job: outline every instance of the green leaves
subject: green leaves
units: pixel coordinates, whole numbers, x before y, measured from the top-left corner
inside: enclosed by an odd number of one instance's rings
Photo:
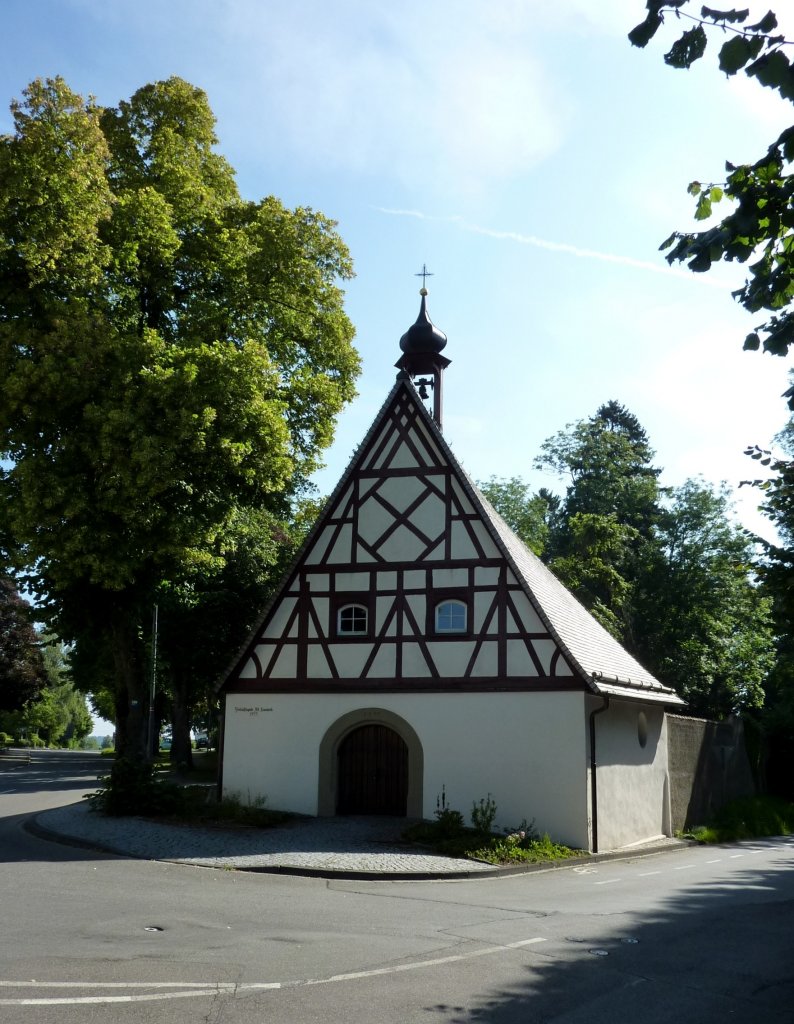
[[[648,548],[638,595],[637,614],[642,626],[638,631],[641,658],[690,702],[690,713],[719,718],[763,703],[763,683],[774,661],[774,644],[769,601],[756,586],[752,575],[753,551],[748,535],[731,522],[728,495],[698,480],[689,480],[672,491],[660,514],[654,544]]]
[[[685,31],[679,39],[675,41],[672,47],[664,57],[665,62],[671,67],[680,68],[689,68],[693,62],[703,57],[707,44],[707,37],[705,31],[700,24],[693,28]]]
[[[488,481],[477,483],[483,493],[517,536],[536,554],[541,555],[546,545],[549,532],[549,520],[551,512],[549,502],[541,495],[531,495],[528,486],[519,478],[501,479],[492,476]]]
[[[778,48],[765,53],[746,69],[748,76],[756,78],[762,85],[779,91],[782,98],[794,102],[794,70],[787,56]]]
[[[779,25],[775,14],[770,10],[760,21],[748,27],[748,31],[764,34],[769,34]],[[750,12],[743,12],[747,15]],[[777,37],[781,39],[782,37]]]
[[[15,133],[0,137],[0,276],[13,281],[14,291],[4,299],[18,314],[32,298],[29,290],[34,288],[37,310],[62,301],[67,291],[78,302],[96,285],[110,257],[100,237],[101,226],[110,216],[114,200],[105,177],[110,152],[99,125],[100,110],[71,91],[61,78],[46,81],[34,80],[23,93],[23,101],[12,103]]]
[[[653,12],[647,16],[645,21],[636,26],[628,35],[630,42],[639,48],[644,48],[655,34],[658,29],[663,23],[663,18],[659,13]]]
[[[706,6],[703,6],[700,13],[702,18],[711,20],[716,23],[743,23],[749,16],[749,9],[738,10],[734,9],[727,11],[712,9]]]
[[[33,625],[30,605],[20,597],[13,580],[0,574],[0,712],[21,710],[28,701],[35,699],[46,685],[46,672],[39,641]]]
[[[721,201],[724,193],[722,187],[718,186],[710,186],[704,189],[697,183],[692,183],[697,185],[697,192],[692,192],[692,184],[689,188],[690,194],[699,195],[695,216],[696,220],[704,220],[711,216],[712,212],[712,204],[717,203]]]
[[[629,39],[633,45],[641,48],[647,45],[658,29],[663,23],[664,19],[663,14],[665,10],[677,12],[689,0],[647,0],[646,7],[648,13],[645,20],[633,29],[629,34]]]
[[[719,68],[728,75],[734,75],[750,61],[756,59],[764,44],[763,38],[747,38],[743,36],[733,36],[723,44],[719,54]]]
[[[301,484],[332,437],[335,416],[352,396],[359,364],[339,282],[352,274],[351,258],[332,221],[309,209],[289,210],[273,197],[254,204],[240,199],[231,166],[215,150],[215,120],[204,92],[177,77],[145,86],[116,108],[101,110],[70,91],[62,80],[32,83],[14,110],[16,132],[0,139],[0,458],[12,463],[0,473],[0,534],[20,572],[28,571],[71,637],[94,631],[92,642],[112,648],[119,690],[143,685],[135,652],[139,613],[157,587],[183,585],[198,569],[218,573],[226,557],[219,545],[231,522],[248,513],[284,508],[284,492]]]
[[[748,275],[743,287],[732,294],[752,314],[764,310],[773,315],[746,335],[743,348],[784,356],[794,342],[794,187],[794,124],[773,141],[764,155],[753,163],[738,165],[726,163],[728,177],[723,185],[703,185],[698,181],[690,182],[687,192],[696,199],[694,218],[700,222],[712,217],[714,203],[727,199],[733,208],[719,224],[702,231],[672,232],[659,247],[667,252],[668,262],[684,261],[693,272],[704,273],[721,260],[748,263]],[[778,21],[772,10],[754,24],[747,25],[749,10],[701,8],[700,17],[684,12],[687,2],[666,4],[653,1],[647,4],[649,13],[639,35],[646,43],[668,12],[697,23],[683,32],[664,59],[675,67],[688,67],[705,53],[707,29],[717,28],[728,34],[719,51],[719,68],[726,74],[735,75],[741,70],[765,87],[777,91],[784,100],[794,103],[794,67],[784,49],[785,37],[773,35]]]

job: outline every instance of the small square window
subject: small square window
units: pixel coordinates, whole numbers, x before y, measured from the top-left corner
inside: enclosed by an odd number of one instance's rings
[[[341,607],[338,613],[337,630],[340,636],[357,636],[366,635],[368,628],[368,610],[365,606],[357,604],[351,604]]]
[[[462,601],[454,600],[447,600],[437,605],[435,611],[435,632],[440,633],[465,633],[467,629],[467,606]]]

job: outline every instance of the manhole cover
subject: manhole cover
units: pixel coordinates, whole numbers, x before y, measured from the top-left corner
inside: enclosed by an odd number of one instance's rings
[[[638,944],[638,939],[631,937],[625,937],[620,940],[622,944]]]
[[[590,953],[596,956],[600,956],[605,957],[609,955],[608,950],[598,948],[594,948],[589,950]]]
[[[144,926],[144,930],[148,932],[162,932],[165,930],[159,926]]]

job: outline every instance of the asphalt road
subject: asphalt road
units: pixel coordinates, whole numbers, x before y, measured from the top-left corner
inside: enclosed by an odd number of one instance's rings
[[[148,1022],[222,1022],[226,1024],[316,1022],[404,1022],[624,1024],[678,1021],[767,1023],[794,1021],[794,842],[785,838],[720,848],[692,848],[646,857],[497,879],[431,882],[347,882],[242,873],[129,860],[43,841],[22,830],[24,819],[34,811],[76,799],[92,784],[99,759],[78,754],[39,755],[32,765],[0,770],[0,1022]]]

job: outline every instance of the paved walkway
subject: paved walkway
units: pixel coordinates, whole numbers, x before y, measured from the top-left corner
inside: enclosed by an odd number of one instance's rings
[[[479,862],[441,857],[420,851],[399,842],[404,822],[396,819],[361,817],[293,819],[284,826],[266,830],[250,828],[214,828],[170,825],[139,818],[111,818],[92,812],[85,801],[37,814],[34,827],[40,834],[132,857],[219,868],[327,876],[409,878],[465,877],[493,874],[497,869]]]

